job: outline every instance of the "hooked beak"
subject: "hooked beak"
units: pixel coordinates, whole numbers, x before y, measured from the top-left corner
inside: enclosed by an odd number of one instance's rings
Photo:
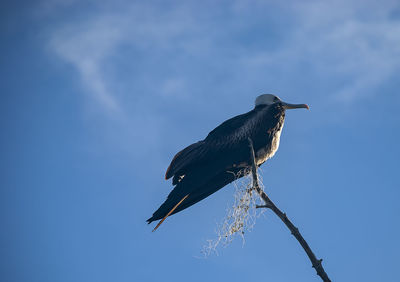
[[[309,110],[309,106],[306,104],[291,104],[283,102],[282,103],[283,107],[286,109],[290,109],[305,108]]]

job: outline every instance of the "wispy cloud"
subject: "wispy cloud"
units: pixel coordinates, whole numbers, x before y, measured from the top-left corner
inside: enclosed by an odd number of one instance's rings
[[[116,113],[121,111],[119,103],[113,95],[111,90],[107,87],[108,80],[103,70],[105,60],[114,52],[116,47],[122,41],[121,30],[116,26],[112,26],[105,20],[95,20],[82,25],[78,24],[70,24],[54,32],[50,42],[51,49],[64,60],[74,65],[79,72],[83,82],[96,102],[104,108],[108,113]]]
[[[117,53],[122,46],[128,46],[133,49],[137,48],[143,53],[147,50],[157,55],[158,51],[171,48],[171,44],[182,44],[183,48],[188,42],[183,41],[184,34],[190,33],[192,23],[184,8],[177,8],[165,13],[160,9],[145,5],[131,4],[127,2],[114,11],[105,11],[101,9],[96,13],[87,12],[88,18],[74,22],[68,20],[52,31],[49,44],[51,49],[63,60],[73,65],[80,74],[83,83],[91,95],[94,101],[110,114],[120,113],[122,109],[121,103],[116,96],[112,86],[117,84],[114,77],[108,73],[107,66],[115,67],[110,61]],[[174,91],[182,90],[184,85],[184,78],[166,74],[165,81],[160,82],[162,86],[160,95],[171,97]],[[126,54],[135,57],[140,54]],[[150,60],[155,55],[149,55]],[[132,62],[137,61],[133,58]]]
[[[294,18],[294,23],[285,41],[277,50],[257,52],[253,54],[244,56],[244,64],[250,68],[262,68],[269,67],[281,72],[286,69],[296,71],[291,75],[291,71],[284,71],[293,82],[297,78],[293,76],[301,76],[312,71],[312,76],[332,82],[336,80],[342,83],[327,89],[331,94],[326,98],[343,103],[351,103],[363,97],[374,95],[381,84],[391,77],[400,70],[400,20],[392,15],[397,8],[394,2],[376,3],[352,1],[319,2],[312,1],[293,6],[288,15]]]
[[[87,10],[87,16],[75,22],[67,20],[52,31],[50,43],[51,48],[63,60],[75,66],[94,101],[109,113],[120,113],[132,97],[116,93],[126,92],[146,93],[147,98],[135,97],[137,104],[151,98],[153,103],[163,103],[166,99],[179,100],[187,98],[190,93],[199,93],[193,99],[211,99],[216,91],[228,96],[233,91],[255,91],[254,96],[267,86],[289,92],[298,91],[300,78],[322,84],[319,89],[325,93],[324,99],[339,103],[350,104],[360,99],[374,95],[379,87],[400,69],[400,20],[394,13],[400,9],[395,1],[386,1],[382,3],[350,1],[321,2],[317,1],[293,2],[287,7],[256,0],[250,5],[245,1],[236,1],[229,5],[220,5],[209,3],[200,5],[195,2],[171,2],[167,7],[151,1],[141,4],[121,1],[110,9],[104,3],[92,11]],[[131,64],[130,73],[116,74],[109,71],[118,68],[119,61],[115,59],[121,51]]]

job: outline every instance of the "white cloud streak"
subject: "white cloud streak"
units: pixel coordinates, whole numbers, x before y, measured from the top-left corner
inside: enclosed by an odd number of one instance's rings
[[[50,41],[50,45],[54,52],[67,62],[71,63],[81,75],[82,81],[99,105],[101,105],[108,113],[118,113],[121,109],[119,103],[107,87],[107,76],[102,70],[104,62],[115,50],[116,46],[122,41],[121,31],[117,26],[113,27],[105,19],[99,19],[84,25],[74,24],[68,25],[55,32]]]
[[[294,75],[302,75],[310,70],[316,74],[332,80],[340,78],[344,80],[343,84],[332,89],[328,98],[339,103],[350,103],[367,96],[374,95],[379,86],[400,70],[400,21],[392,17],[393,5],[385,5],[381,3],[375,6],[370,3],[356,4],[352,2],[313,2],[299,4],[293,8],[290,14],[296,18],[296,25],[291,31],[291,35],[287,37],[285,42],[278,50],[257,52],[249,56],[244,56],[244,65],[249,68],[269,68],[278,70],[284,68],[297,70]],[[301,69],[300,65],[306,61],[309,69]]]
[[[188,44],[179,38],[191,32],[192,23],[184,8],[176,8],[164,15],[161,9],[154,9],[145,5],[132,4],[126,3],[123,8],[113,12],[103,11],[92,15],[88,10],[88,18],[77,22],[66,22],[54,30],[50,36],[49,45],[51,49],[60,59],[73,65],[79,73],[83,83],[89,91],[94,101],[110,114],[117,114],[123,112],[121,102],[110,87],[117,84],[114,78],[108,75],[107,64],[112,57],[116,54],[121,46],[130,46],[141,50],[152,49],[162,50],[170,48],[171,41],[183,45]],[[172,91],[183,90],[186,81],[181,77],[167,76],[162,84],[160,96],[172,97]],[[177,96],[185,96],[178,93]]]
[[[229,63],[228,67],[232,73],[232,77],[243,76],[243,84],[251,83],[251,77],[256,77],[261,70],[272,69],[285,76],[285,81],[295,80],[293,76],[303,73],[301,64],[307,61],[308,70],[326,78],[342,77],[345,82],[330,91],[330,99],[348,104],[369,94],[395,72],[399,70],[400,60],[400,21],[391,15],[396,8],[395,1],[377,5],[370,2],[329,2],[310,1],[299,4],[293,2],[291,8],[274,7],[285,17],[292,19],[292,25],[286,30],[281,30],[285,34],[278,44],[278,48],[266,50],[248,51],[239,42],[236,47],[228,40],[225,46],[218,43],[218,38],[236,35],[231,29],[238,26],[243,29],[248,28],[245,21],[236,25],[223,24],[225,20],[216,18],[216,22],[211,22],[198,16],[212,8],[217,10],[226,9],[232,23],[237,18],[245,17],[255,9],[268,9],[271,4],[256,0],[254,7],[238,0],[232,7],[173,4],[168,8],[155,5],[121,3],[111,13],[102,8],[97,12],[89,15],[87,19],[76,22],[67,22],[52,33],[50,44],[55,53],[62,59],[74,65],[81,75],[83,83],[91,91],[93,99],[108,112],[113,113],[122,111],[121,103],[111,87],[117,83],[107,73],[106,63],[124,44],[142,50],[149,49],[148,56],[166,55],[169,50],[173,50],[177,59],[189,56],[200,59],[207,58]],[[164,80],[160,82],[160,97],[185,97],[191,77],[183,71],[180,75],[166,74]],[[231,50],[234,56],[226,50]],[[177,65],[184,68],[188,66]],[[267,44],[269,39],[265,38]]]

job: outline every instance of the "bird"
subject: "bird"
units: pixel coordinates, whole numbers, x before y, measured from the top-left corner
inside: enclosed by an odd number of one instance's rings
[[[249,144],[247,140],[251,139],[254,148],[256,165],[260,166],[274,155],[278,149],[285,118],[286,109],[309,108],[308,104],[291,104],[284,102],[277,96],[273,94],[262,94],[256,98],[254,108],[249,112],[236,116],[225,121],[210,132],[205,139],[189,145],[175,155],[166,171],[165,180],[171,179],[174,187],[163,204],[159,207],[147,221],[150,225],[152,221],[160,220],[153,230],[154,232],[167,217],[183,210],[204,199],[235,180],[249,173],[251,162]]]

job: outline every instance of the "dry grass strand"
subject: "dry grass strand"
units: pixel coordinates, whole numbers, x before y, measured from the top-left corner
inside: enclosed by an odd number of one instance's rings
[[[233,184],[235,188],[233,206],[227,209],[227,214],[222,223],[218,224],[216,230],[217,238],[208,240],[201,251],[202,254],[206,257],[212,254],[218,255],[218,247],[221,246],[226,247],[233,241],[236,236],[240,236],[244,245],[245,241],[244,233],[251,231],[256,223],[256,219],[263,213],[265,209],[256,209],[256,205],[262,204],[259,194],[254,190],[252,180],[251,169],[247,169],[241,171],[235,175],[236,179]],[[258,180],[261,187],[263,189],[262,179],[258,173]]]

